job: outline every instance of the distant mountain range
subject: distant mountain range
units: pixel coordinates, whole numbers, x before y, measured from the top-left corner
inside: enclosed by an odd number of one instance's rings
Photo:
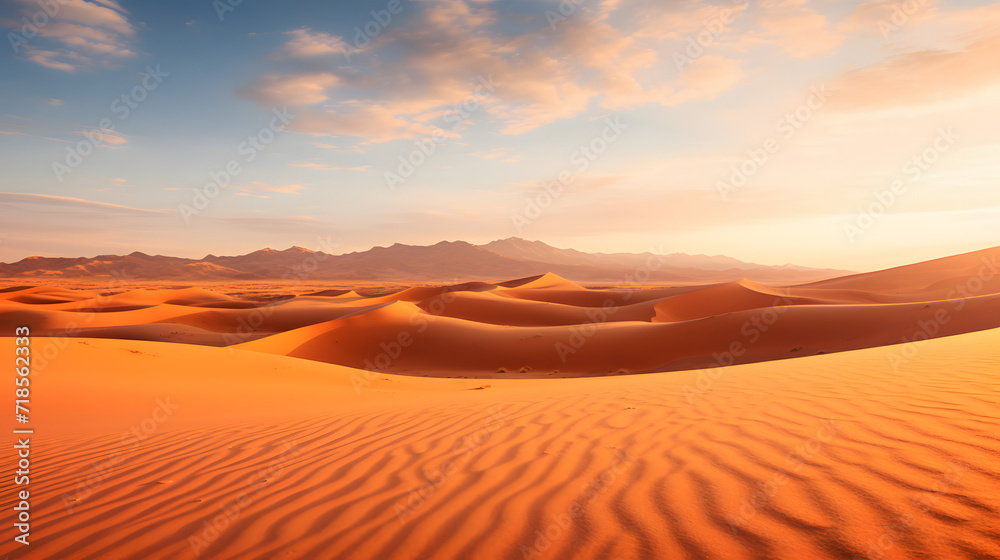
[[[559,249],[541,242],[513,237],[480,245],[459,241],[445,241],[429,246],[396,245],[337,255],[295,247],[280,251],[268,248],[237,256],[206,256],[200,260],[147,254],[136,252],[126,255],[105,255],[71,258],[29,257],[15,263],[0,263],[0,278],[75,278],[117,276],[139,280],[279,280],[283,279],[393,281],[433,281],[502,280],[551,272],[577,281],[623,283],[637,276],[648,283],[729,281],[743,278],[774,282],[802,282],[842,276],[851,271],[807,268],[793,265],[769,266],[745,262],[729,257],[673,253],[660,256],[649,253],[586,253],[571,249]]]

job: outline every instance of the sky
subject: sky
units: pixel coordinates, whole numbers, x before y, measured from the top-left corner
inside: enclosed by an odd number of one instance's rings
[[[457,239],[478,243],[514,236],[592,252],[675,252],[721,254],[759,263],[870,270],[997,246],[1000,202],[1000,4],[925,0],[849,2],[789,0],[699,2],[650,0],[383,0],[349,2],[237,0],[148,2],[104,0],[2,0],[0,24],[7,39],[0,50],[0,261],[11,262],[33,255],[74,257],[142,252],[194,258],[293,246],[341,253],[400,243],[421,245]]]

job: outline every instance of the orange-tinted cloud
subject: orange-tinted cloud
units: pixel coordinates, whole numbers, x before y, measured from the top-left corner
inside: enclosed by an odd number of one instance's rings
[[[474,122],[492,122],[505,134],[521,134],[556,121],[576,117],[596,106],[617,111],[645,104],[672,106],[717,96],[736,85],[744,75],[737,60],[717,54],[697,58],[677,77],[653,70],[659,65],[673,66],[672,48],[661,44],[662,37],[634,37],[635,24],[616,26],[608,21],[615,3],[605,3],[570,18],[554,28],[534,29],[511,35],[489,2],[439,0],[420,3],[419,12],[410,21],[389,27],[366,47],[352,54],[352,67],[344,66],[341,38],[304,28],[294,30],[277,54],[285,59],[296,59],[301,65],[267,73],[241,93],[266,105],[295,105],[298,116],[289,129],[315,135],[354,136],[368,143],[436,135],[440,138],[459,138],[464,128]],[[328,56],[323,70],[318,72],[317,58]],[[693,7],[692,18],[703,18],[703,11]],[[393,52],[394,56],[378,56],[380,48]]]
[[[1000,32],[994,35],[972,42],[960,50],[928,49],[902,54],[872,65],[849,71],[838,77],[831,85],[833,92],[831,96],[833,106],[844,111],[863,111],[912,106],[929,105],[961,97],[1000,83]]]
[[[751,32],[744,37],[745,44],[770,44],[780,47],[790,56],[801,59],[810,59],[835,52],[845,39],[845,35],[833,29],[825,15],[808,6],[808,0],[765,0],[757,4],[755,19],[760,29]]]

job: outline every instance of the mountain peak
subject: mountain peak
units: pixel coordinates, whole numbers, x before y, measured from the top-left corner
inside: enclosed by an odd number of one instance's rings
[[[486,245],[501,244],[528,245],[536,245],[549,246],[543,242],[535,240],[529,240],[519,237],[513,236],[504,239],[494,240]]]
[[[558,286],[562,289],[580,289],[569,280],[592,282],[621,282],[649,266],[651,254],[604,254],[557,248],[540,241],[513,236],[478,246],[462,240],[440,241],[432,245],[408,245],[400,243],[341,255],[327,255],[309,274],[311,280],[363,279],[376,281],[481,280],[492,282],[506,278],[522,278],[506,285]],[[209,255],[198,260],[133,252],[129,255],[104,255],[94,258],[35,258],[12,264],[0,263],[0,272],[6,277],[48,274],[70,277],[105,276],[127,264],[133,277],[145,279],[200,279],[204,278],[257,279],[280,278],[290,270],[298,270],[313,251],[297,245],[284,250],[267,247],[244,255],[228,256]],[[712,257],[673,254],[664,256],[657,273],[649,275],[650,282],[740,281],[743,277],[765,282],[813,281],[838,275],[843,271],[816,270],[797,267],[764,267],[721,256]],[[200,263],[211,262],[219,266],[206,266]]]

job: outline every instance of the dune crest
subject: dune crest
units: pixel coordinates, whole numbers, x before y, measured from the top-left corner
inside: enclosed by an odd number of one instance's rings
[[[503,282],[499,283],[498,285],[505,288],[516,289],[548,289],[557,288],[565,290],[583,289],[583,287],[556,274],[550,272],[542,275]]]
[[[197,287],[173,289],[134,289],[109,295],[55,287],[22,288],[0,292],[0,329],[30,323],[38,335],[118,338],[240,348],[360,368],[411,374],[438,376],[587,376],[687,369],[790,358],[871,347],[1000,327],[1000,274],[989,275],[996,249],[915,265],[805,285],[769,286],[746,279],[726,283],[665,288],[625,287],[590,289],[553,273],[496,283],[478,282],[410,287],[367,298],[352,290],[330,290],[250,301]]]

